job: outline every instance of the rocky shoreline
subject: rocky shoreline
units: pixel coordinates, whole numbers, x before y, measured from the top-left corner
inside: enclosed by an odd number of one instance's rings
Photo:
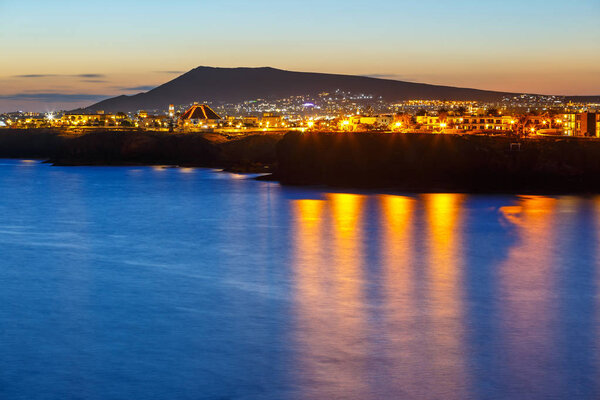
[[[252,135],[231,138],[215,134],[175,134],[163,132],[98,131],[81,135],[70,135],[54,130],[6,130],[0,130],[0,158],[43,158],[56,165],[164,165],[217,168],[233,172],[266,173],[261,179],[275,180],[285,185],[318,185],[353,188],[388,189],[412,192],[519,193],[555,194],[564,193],[600,193],[600,140],[570,138],[541,138],[517,140],[513,138],[463,135],[398,134],[382,133],[299,133]]]
[[[237,172],[271,172],[276,162],[276,145],[283,135],[253,135],[236,138],[213,134],[176,134],[163,132],[117,131],[96,131],[80,135],[66,134],[58,130],[40,129],[38,130],[0,130],[0,158],[29,158],[44,159],[53,164],[62,166],[99,165],[169,165],[187,167],[197,167],[220,168]]]
[[[321,185],[360,188],[389,188],[412,192],[514,193],[560,194],[565,193],[600,193],[600,141],[595,139],[565,138],[539,138],[523,139],[469,135],[397,134],[368,133],[358,134],[308,134],[288,133],[278,145],[278,164],[275,174],[277,180],[287,185]]]

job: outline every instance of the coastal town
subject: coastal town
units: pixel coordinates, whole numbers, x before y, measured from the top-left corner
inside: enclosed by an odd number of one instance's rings
[[[108,112],[90,109],[38,113],[26,112],[5,113],[0,115],[0,128],[34,129],[39,128],[55,128],[68,133],[79,134],[99,129],[108,130],[164,131],[176,133],[201,132],[240,135],[295,131],[306,132],[369,132],[506,135],[536,137],[559,136],[600,138],[600,103],[575,103],[556,96],[522,95],[504,99],[496,103],[482,103],[474,101],[425,100],[411,100],[389,103],[373,96],[337,91],[333,93],[322,93],[315,97],[301,96],[275,100],[255,99],[236,104],[214,104],[207,100],[183,105],[168,105],[162,110],[139,110],[135,112]]]

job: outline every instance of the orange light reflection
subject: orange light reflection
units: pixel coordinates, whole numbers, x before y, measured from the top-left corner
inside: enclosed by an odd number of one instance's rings
[[[294,268],[296,284],[296,304],[298,324],[297,338],[302,350],[299,361],[300,375],[311,383],[310,387],[320,386],[319,396],[326,396],[325,390],[333,396],[337,393],[352,393],[359,398],[368,393],[368,383],[364,378],[363,361],[366,357],[364,303],[362,291],[362,231],[361,224],[363,197],[351,194],[328,194],[326,201],[312,200],[299,200],[294,202],[296,247]],[[327,231],[325,222],[330,222],[331,232]],[[325,219],[323,214],[332,218]],[[345,362],[334,362],[341,359]]]
[[[426,243],[428,250],[427,281],[430,322],[427,334],[430,340],[429,357],[432,361],[431,370],[433,374],[431,384],[437,398],[454,399],[463,399],[468,397],[467,389],[468,385],[467,368],[465,361],[465,340],[463,270],[464,269],[462,227],[463,205],[466,196],[460,194],[429,194],[423,196],[428,232]],[[450,388],[454,389],[450,392],[444,392]]]
[[[537,363],[544,363],[555,354],[552,341],[548,336],[537,333],[547,331],[547,325],[553,318],[554,267],[555,261],[552,253],[556,240],[555,234],[557,199],[540,196],[520,197],[517,206],[504,207],[499,210],[504,217],[516,227],[518,236],[517,246],[511,248],[505,262],[499,266],[499,281],[502,304],[501,325],[505,331],[502,336],[506,344],[508,364],[513,365],[513,377],[516,387],[529,388],[535,398],[535,390],[542,390],[535,382],[544,380],[539,373],[534,381],[527,366],[532,362],[522,360],[533,360]]]

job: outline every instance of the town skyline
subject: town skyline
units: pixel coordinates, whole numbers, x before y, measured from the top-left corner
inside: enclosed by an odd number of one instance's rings
[[[0,11],[5,18],[0,29],[0,52],[9,55],[0,66],[0,111],[68,109],[87,105],[112,96],[142,92],[164,83],[198,66],[235,67],[273,67],[287,70],[367,76],[404,81],[508,92],[562,95],[600,95],[600,54],[596,51],[600,28],[597,23],[600,7],[597,1],[579,0],[566,4],[559,1],[489,4],[469,0],[447,3],[438,1],[410,2],[377,0],[366,5],[355,1],[285,2],[260,1],[248,4],[236,0],[209,5],[186,1],[163,2],[107,1],[101,9],[94,5],[71,1],[59,1],[50,5],[37,1],[2,1]]]

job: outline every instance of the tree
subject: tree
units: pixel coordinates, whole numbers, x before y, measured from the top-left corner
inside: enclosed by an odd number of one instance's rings
[[[490,108],[487,110],[487,114],[490,116],[494,116],[495,117],[499,116],[499,111],[495,108]]]

